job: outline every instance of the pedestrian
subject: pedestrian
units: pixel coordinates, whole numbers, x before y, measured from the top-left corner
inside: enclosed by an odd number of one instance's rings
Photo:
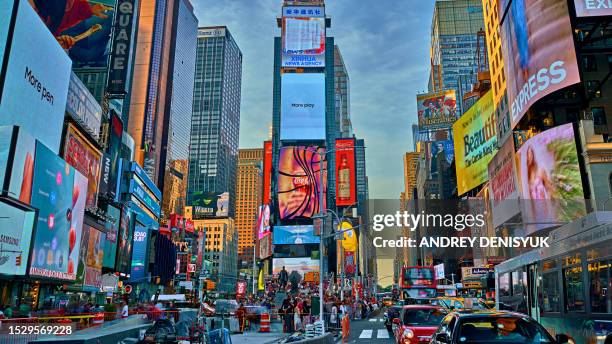
[[[245,308],[243,303],[242,302],[236,312],[236,315],[238,319],[239,323],[239,331],[242,332],[244,331],[245,318],[246,314],[246,308]]]
[[[338,323],[338,317],[339,309],[337,305],[338,304],[332,304],[331,310],[330,321],[330,327],[337,329],[339,328]]]
[[[281,286],[283,290],[285,289],[288,281],[288,273],[285,268],[285,266],[283,266],[282,269],[279,274],[279,281]]]
[[[283,327],[283,332],[287,333],[290,332],[289,328],[289,324],[291,321],[289,315],[289,310],[290,306],[288,298],[284,299],[278,314],[282,317]]]
[[[294,312],[293,320],[294,324],[294,329],[296,332],[302,330],[301,312],[300,301],[296,299],[294,302],[294,308],[293,306]]]
[[[347,316],[344,316],[342,320],[342,342],[345,343],[347,342],[350,335],[350,318],[347,314]]]
[[[121,318],[124,319],[128,317],[129,313],[129,309],[127,304],[124,300],[122,303]]]

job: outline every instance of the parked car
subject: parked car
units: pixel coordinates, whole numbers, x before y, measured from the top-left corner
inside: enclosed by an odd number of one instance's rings
[[[565,334],[558,334],[553,338],[542,325],[527,315],[513,312],[501,311],[462,311],[448,314],[442,321],[432,336],[431,344],[457,344],[480,343],[519,344],[560,344],[573,343],[573,339]]]
[[[436,330],[442,320],[448,313],[444,308],[438,306],[424,305],[409,305],[402,307],[399,317],[393,319],[394,329],[394,336],[397,344],[410,344],[429,343],[433,334]]]

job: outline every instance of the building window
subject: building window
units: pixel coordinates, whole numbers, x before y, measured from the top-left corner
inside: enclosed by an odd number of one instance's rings
[[[602,97],[600,83],[598,80],[588,80],[585,82],[586,92],[587,90],[587,95],[594,95],[592,96],[596,98],[600,98]]]
[[[610,275],[609,277],[611,261],[600,261],[589,264],[590,294],[592,312],[597,313],[612,313],[612,306],[610,288]]]
[[[592,72],[597,70],[597,64],[596,57],[593,55],[584,55],[581,60],[582,66],[582,68],[584,72]]]
[[[545,312],[560,312],[560,290],[557,278],[559,272],[555,271],[554,272],[544,273],[542,283],[543,289],[547,292],[542,295],[543,298],[542,303],[544,313]]]
[[[564,270],[564,281],[566,293],[566,311],[571,312],[585,312],[584,284],[582,278],[582,266],[575,266],[577,267],[568,268]]]
[[[592,116],[594,125],[606,125],[607,123],[605,112],[605,109],[602,107],[593,107],[592,109],[591,107]]]

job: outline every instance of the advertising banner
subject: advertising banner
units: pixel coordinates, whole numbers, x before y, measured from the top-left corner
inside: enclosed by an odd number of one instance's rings
[[[270,233],[268,233],[268,234],[258,240],[259,246],[259,259],[265,259],[272,255],[272,238]]]
[[[502,146],[498,152],[489,163],[488,168],[488,173],[492,197],[493,226],[496,227],[519,213],[518,196],[519,192],[518,187],[515,159],[514,142],[510,137]]]
[[[39,140],[58,155],[59,151],[69,83],[71,66],[71,62],[69,58],[29,4],[27,0],[20,0],[11,39],[10,52],[3,83],[0,87],[0,125],[17,125]]]
[[[273,275],[277,276],[284,267],[288,273],[290,280],[292,273],[298,273],[303,280],[305,274],[309,272],[319,272],[319,260],[314,260],[309,257],[302,258],[273,258]]]
[[[83,220],[86,200],[87,179],[48,148],[37,141],[31,204],[39,210],[38,223],[36,229],[30,269],[30,275],[65,280],[75,281],[81,240]]]
[[[324,202],[323,207],[326,207],[325,199],[327,175],[327,162],[323,155],[323,181],[320,180],[321,154],[325,152],[324,148],[312,146],[308,147],[302,146],[290,146],[281,148],[279,159],[278,178],[277,182],[279,211],[281,220],[299,218],[309,218],[318,213],[319,209],[319,191],[322,186],[324,197]]]
[[[29,204],[31,203],[32,191],[32,186],[34,171],[34,165],[36,149],[36,140],[22,128],[18,129],[17,139],[14,151],[13,165],[8,189],[10,195],[17,195],[19,200],[24,203]]]
[[[7,173],[10,153],[12,149],[13,127],[11,126],[0,126],[0,190],[7,190],[7,186],[5,186],[5,177]],[[4,194],[4,191],[0,192]]]
[[[345,275],[352,276],[355,274],[356,270],[356,256],[355,251],[344,251],[344,271]]]
[[[229,192],[218,193],[202,192],[194,192],[192,203],[192,219],[220,218],[228,216],[229,206]]]
[[[612,16],[612,1],[608,0],[574,0],[574,3],[577,17],[603,16]]]
[[[102,162],[100,184],[100,193],[105,194],[112,199],[116,199],[118,195],[116,189],[121,176],[120,169],[120,152],[123,129],[123,124],[117,113],[111,110],[110,121],[110,133],[107,151],[104,155]]]
[[[271,192],[272,167],[272,141],[265,141],[264,144],[263,174],[263,204],[270,204]]]
[[[570,222],[586,214],[583,189],[577,151],[575,143],[573,125],[569,123],[545,131],[536,135],[525,142],[516,154],[516,162],[519,179],[523,221],[527,223],[542,223],[543,225],[530,225],[526,226],[524,235],[528,235],[540,229],[553,226],[555,222]]]
[[[505,0],[499,10],[499,18],[504,18],[500,29],[502,45],[502,53],[506,78],[508,100],[513,128],[518,123],[526,112],[536,101],[553,92],[573,84],[580,82],[571,25],[566,1],[550,0],[519,0],[509,2]]]
[[[325,115],[325,109],[326,105],[325,96],[325,74],[321,73],[284,73],[281,77],[281,115],[280,140],[323,140],[326,138]]]
[[[341,244],[342,248],[346,251],[356,251],[358,244],[357,235],[351,223],[347,221],[343,221],[339,226],[338,230],[343,231]]]
[[[456,109],[456,95],[454,90],[448,90],[444,91],[417,95],[417,108],[419,129],[429,129],[439,127],[447,127],[453,124],[457,118]]]
[[[107,90],[110,94],[117,95],[122,95],[127,93],[127,86],[126,81],[131,67],[130,60],[130,53],[132,50],[134,33],[135,29],[134,24],[135,8],[134,4],[135,0],[117,0],[117,12],[114,24],[114,33],[112,39],[112,51],[109,69],[109,75],[107,85]]]
[[[357,204],[356,189],[355,149],[355,139],[351,138],[352,139],[337,139],[335,143],[336,155],[336,206],[351,206]]]
[[[132,249],[134,221],[134,215],[127,206],[123,206],[121,213],[121,218],[119,230],[117,255],[116,266],[115,270],[126,274],[130,273],[132,253]]]
[[[107,205],[106,214],[112,218],[112,220],[106,222],[106,239],[104,242],[104,253],[103,266],[106,268],[113,269],[114,271],[115,266],[117,250],[117,244],[121,220],[121,210],[111,205]]]
[[[141,184],[140,182],[135,179],[130,180],[130,185],[128,191],[130,194],[134,195],[137,199],[143,203],[146,208],[152,212],[155,216],[160,217],[161,215],[161,208],[159,202],[153,197],[150,194]]]
[[[497,151],[497,139],[492,92],[488,92],[479,100],[453,124],[457,182],[458,186],[458,194],[461,195],[483,183],[488,180],[488,164]]]
[[[430,158],[431,164],[431,168],[430,170],[432,174],[438,172],[438,159],[444,159],[449,166],[453,162],[454,156],[454,142],[451,140],[442,140],[440,141],[431,142],[430,149],[431,156]]]
[[[78,130],[73,124],[68,124],[63,151],[65,160],[78,171],[82,173],[88,180],[87,199],[86,206],[91,207],[97,206],[97,200],[100,172],[101,155],[100,151],[93,146]]]
[[[270,209],[269,205],[265,205],[259,206],[258,221],[258,239],[262,238],[266,235],[270,233]]]
[[[63,48],[67,51],[76,67],[107,67],[111,32],[114,14],[115,0],[83,0],[69,3],[62,1],[32,0],[30,2],[40,17]]]
[[[247,282],[243,281],[239,281],[237,282],[236,283],[236,298],[239,299],[243,298],[246,294],[247,290]]]
[[[273,245],[302,244],[317,244],[321,241],[319,237],[314,235],[314,229],[312,225],[298,225],[294,226],[275,226],[273,233]]]
[[[11,0],[0,2],[0,65],[3,63],[5,55],[5,51],[8,40],[9,29],[13,11],[14,6],[16,2]]]
[[[307,16],[299,17],[291,17],[283,16],[282,21],[281,37],[282,43],[282,67],[292,67],[296,68],[301,67],[325,67],[325,42],[326,38],[325,17],[311,17]]]
[[[81,250],[79,262],[78,274],[77,283],[82,282],[86,289],[99,290],[102,286],[102,270],[104,255],[105,254],[103,249],[105,244],[106,234],[88,225],[84,225],[81,243]]]
[[[66,112],[93,136],[96,140],[99,139],[102,115],[102,109],[94,97],[74,72],[71,72],[66,108]]]
[[[147,253],[149,234],[148,228],[137,223],[136,224],[134,229],[133,244],[133,248],[131,266],[130,281],[137,283],[145,282],[146,271]]]
[[[0,260],[0,275],[13,276],[23,276],[26,274],[34,223],[36,216],[35,211],[22,209],[0,200],[0,231],[0,252],[2,256]]]

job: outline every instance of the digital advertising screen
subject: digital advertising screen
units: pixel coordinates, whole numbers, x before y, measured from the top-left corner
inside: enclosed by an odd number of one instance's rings
[[[16,195],[20,201],[27,204],[31,204],[32,190],[32,186],[34,170],[34,165],[36,150],[36,140],[22,128],[20,128],[17,135],[17,139],[15,147],[15,151],[13,159],[13,166],[8,189],[10,194]]]
[[[137,223],[134,228],[133,247],[131,265],[130,281],[139,282],[144,281],[146,274],[147,250],[148,242],[150,233],[147,227]]]
[[[106,234],[95,228],[84,223],[81,241],[81,249],[79,257],[79,261],[76,284],[82,284],[90,290],[99,290],[101,287],[101,276],[104,254],[104,245]]]
[[[94,97],[76,74],[72,72],[70,77],[70,81],[67,99],[66,112],[91,134],[95,139],[99,139],[100,130],[102,118],[102,109]]]
[[[89,207],[95,207],[97,204],[97,198],[100,173],[100,166],[102,154],[83,136],[73,124],[69,124],[67,128],[63,151],[65,160],[78,171],[82,173],[88,179],[87,200],[86,205]]]
[[[520,186],[523,221],[527,223],[539,223],[570,222],[586,214],[581,175],[574,135],[573,125],[569,123],[545,131],[532,137],[523,144],[516,154],[516,162]],[[528,235],[542,227],[529,225],[526,229]]]
[[[326,205],[325,195],[327,176],[327,162],[324,155],[322,163],[323,173],[323,181],[320,180],[321,154],[325,152],[324,148],[312,146],[289,146],[287,147],[282,147],[280,151],[277,183],[278,191],[278,201],[280,217],[283,220],[299,218],[310,218],[319,212],[319,196],[320,188],[323,187],[324,198],[324,209]]]
[[[195,219],[216,218],[227,217],[229,209],[229,192],[224,192],[220,193],[214,192],[200,192],[194,192],[192,199],[192,218]]]
[[[297,225],[293,226],[274,226],[273,237],[273,245],[289,245],[312,244],[318,244],[320,241],[320,237],[314,235],[314,229],[313,225]]]
[[[103,156],[99,189],[101,194],[107,194],[112,199],[117,199],[117,187],[121,177],[120,168],[120,153],[123,131],[123,123],[118,114],[111,110],[110,115],[110,136],[107,151]]]
[[[440,141],[435,141],[430,143],[431,165],[431,169],[430,170],[432,174],[438,172],[438,159],[444,159],[449,166],[453,162],[454,158],[454,142],[451,140],[442,140]]]
[[[270,232],[263,237],[258,240],[259,254],[259,259],[265,259],[272,255],[272,240]]]
[[[6,64],[6,71],[0,99],[0,125],[15,125],[19,126],[48,147],[55,153],[59,153],[69,83],[71,72],[71,61],[64,51],[26,0],[20,0],[11,39],[11,51]],[[56,3],[45,0],[45,3]]]
[[[355,151],[355,139],[351,138],[352,139],[337,139],[335,143],[336,155],[336,206],[351,206],[357,204],[356,187]]]
[[[87,178],[85,177],[43,144],[37,141],[32,190],[31,205],[39,209],[38,219],[31,262],[30,275],[63,280],[75,280],[81,241],[83,221],[86,200]]]
[[[297,273],[303,278],[306,273],[311,272],[319,272],[319,260],[314,260],[309,257],[302,258],[273,258],[273,275],[277,276],[284,267],[288,274],[290,278],[292,273]]]
[[[282,19],[281,37],[282,43],[282,67],[325,67],[326,31],[324,17],[310,17],[306,16],[300,17],[290,17],[284,16]]]
[[[495,228],[514,216],[520,211],[518,205],[518,194],[519,194],[515,160],[514,142],[510,137],[502,146],[490,162],[488,166],[489,184],[491,191],[491,195],[493,219],[493,224]]]
[[[263,174],[263,204],[270,204],[271,190],[272,166],[272,161],[273,157],[272,152],[272,141],[265,141],[264,144]]]
[[[599,0],[573,0],[576,12],[576,17],[606,16],[612,16],[612,4],[609,0],[605,1]]]
[[[453,124],[456,170],[458,189],[458,194],[460,195],[480,185],[488,180],[488,164],[497,151],[497,137],[492,92],[488,92],[480,99]]]
[[[5,176],[7,172],[10,152],[12,148],[13,126],[0,126],[0,190],[5,190],[6,188],[4,185],[5,180]]]
[[[500,28],[502,51],[507,87],[508,102],[511,114],[512,127],[516,126],[532,104],[546,95],[580,81],[571,24],[566,1],[550,0],[518,0],[514,1],[502,1],[499,7],[499,18],[504,18]]]
[[[116,267],[116,271],[129,274],[130,272],[132,253],[133,231],[135,222],[133,217],[135,216],[127,206],[124,206],[121,211],[121,218],[117,241],[118,240]]]
[[[449,126],[454,123],[457,117],[456,108],[456,95],[454,90],[447,90],[445,91],[417,95],[417,102],[418,124],[420,129],[429,129],[439,127]]]
[[[321,73],[284,73],[281,77],[281,115],[280,136],[281,140],[323,140],[326,138],[325,115],[325,109],[326,105],[325,96],[325,74]]]
[[[5,54],[4,54],[8,38],[10,22],[11,22],[12,14],[15,1],[9,0],[11,1],[4,1],[0,2],[0,64],[3,62]]]
[[[266,204],[258,207],[258,239],[261,239],[266,235],[270,233],[270,206]]]
[[[0,259],[0,275],[15,276],[23,276],[27,273],[28,260],[32,236],[36,214],[34,210],[27,210],[5,202],[0,200],[0,231],[0,238],[2,238],[2,259]]]
[[[118,208],[111,205],[108,205],[106,210],[107,216],[111,216],[112,220],[106,222],[106,239],[104,242],[104,252],[103,265],[105,268],[114,269],[116,260],[117,250],[117,244],[120,227],[121,219],[121,210]]]

